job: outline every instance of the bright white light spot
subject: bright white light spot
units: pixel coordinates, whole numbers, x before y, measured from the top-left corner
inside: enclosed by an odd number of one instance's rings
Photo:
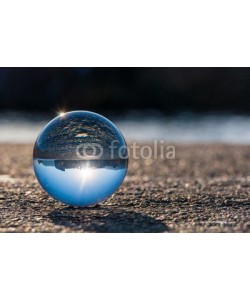
[[[86,133],[80,133],[76,135],[77,139],[79,137],[87,137],[89,135]]]
[[[64,116],[65,112],[61,111],[57,113],[59,117],[60,115],[60,117]]]
[[[90,179],[93,175],[93,169],[89,168],[90,167],[86,167],[82,169],[83,173],[83,179]]]

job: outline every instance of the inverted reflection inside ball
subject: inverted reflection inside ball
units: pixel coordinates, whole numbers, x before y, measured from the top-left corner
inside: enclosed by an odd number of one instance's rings
[[[35,173],[40,184],[52,197],[65,203],[71,205],[85,206],[97,203],[106,199],[116,191],[122,182],[126,174],[128,160],[126,154],[121,156],[119,151],[120,147],[126,148],[126,144],[124,138],[114,124],[102,116],[94,113],[82,111],[76,111],[63,114],[52,120],[41,132],[36,141],[34,149],[33,161]]]

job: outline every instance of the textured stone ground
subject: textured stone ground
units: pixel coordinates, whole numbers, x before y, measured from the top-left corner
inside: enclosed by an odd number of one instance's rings
[[[130,159],[128,174],[123,184],[115,194],[105,202],[94,207],[84,208],[69,207],[53,199],[44,192],[35,179],[32,167],[32,145],[0,145],[0,232],[250,232],[250,146],[228,145],[176,145],[176,160],[140,160]]]

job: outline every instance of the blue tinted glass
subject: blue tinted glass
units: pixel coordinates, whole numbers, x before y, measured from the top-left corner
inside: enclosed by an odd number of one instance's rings
[[[105,118],[95,113],[82,111],[77,111],[64,114],[52,120],[42,131],[38,137],[34,149],[33,161],[35,173],[40,184],[52,197],[65,203],[70,205],[85,206],[97,203],[104,200],[116,191],[122,182],[126,174],[128,161],[126,144],[123,137],[115,125]]]

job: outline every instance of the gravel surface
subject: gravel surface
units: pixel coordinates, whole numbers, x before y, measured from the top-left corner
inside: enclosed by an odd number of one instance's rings
[[[102,204],[86,208],[69,207],[51,198],[39,185],[34,175],[32,164],[32,145],[8,145],[0,144],[0,156],[1,160],[0,169],[0,232],[250,232],[250,202],[249,198],[250,184],[250,146],[236,145],[175,145],[176,153],[175,159],[146,159],[130,159],[128,173],[123,184],[115,194]]]

